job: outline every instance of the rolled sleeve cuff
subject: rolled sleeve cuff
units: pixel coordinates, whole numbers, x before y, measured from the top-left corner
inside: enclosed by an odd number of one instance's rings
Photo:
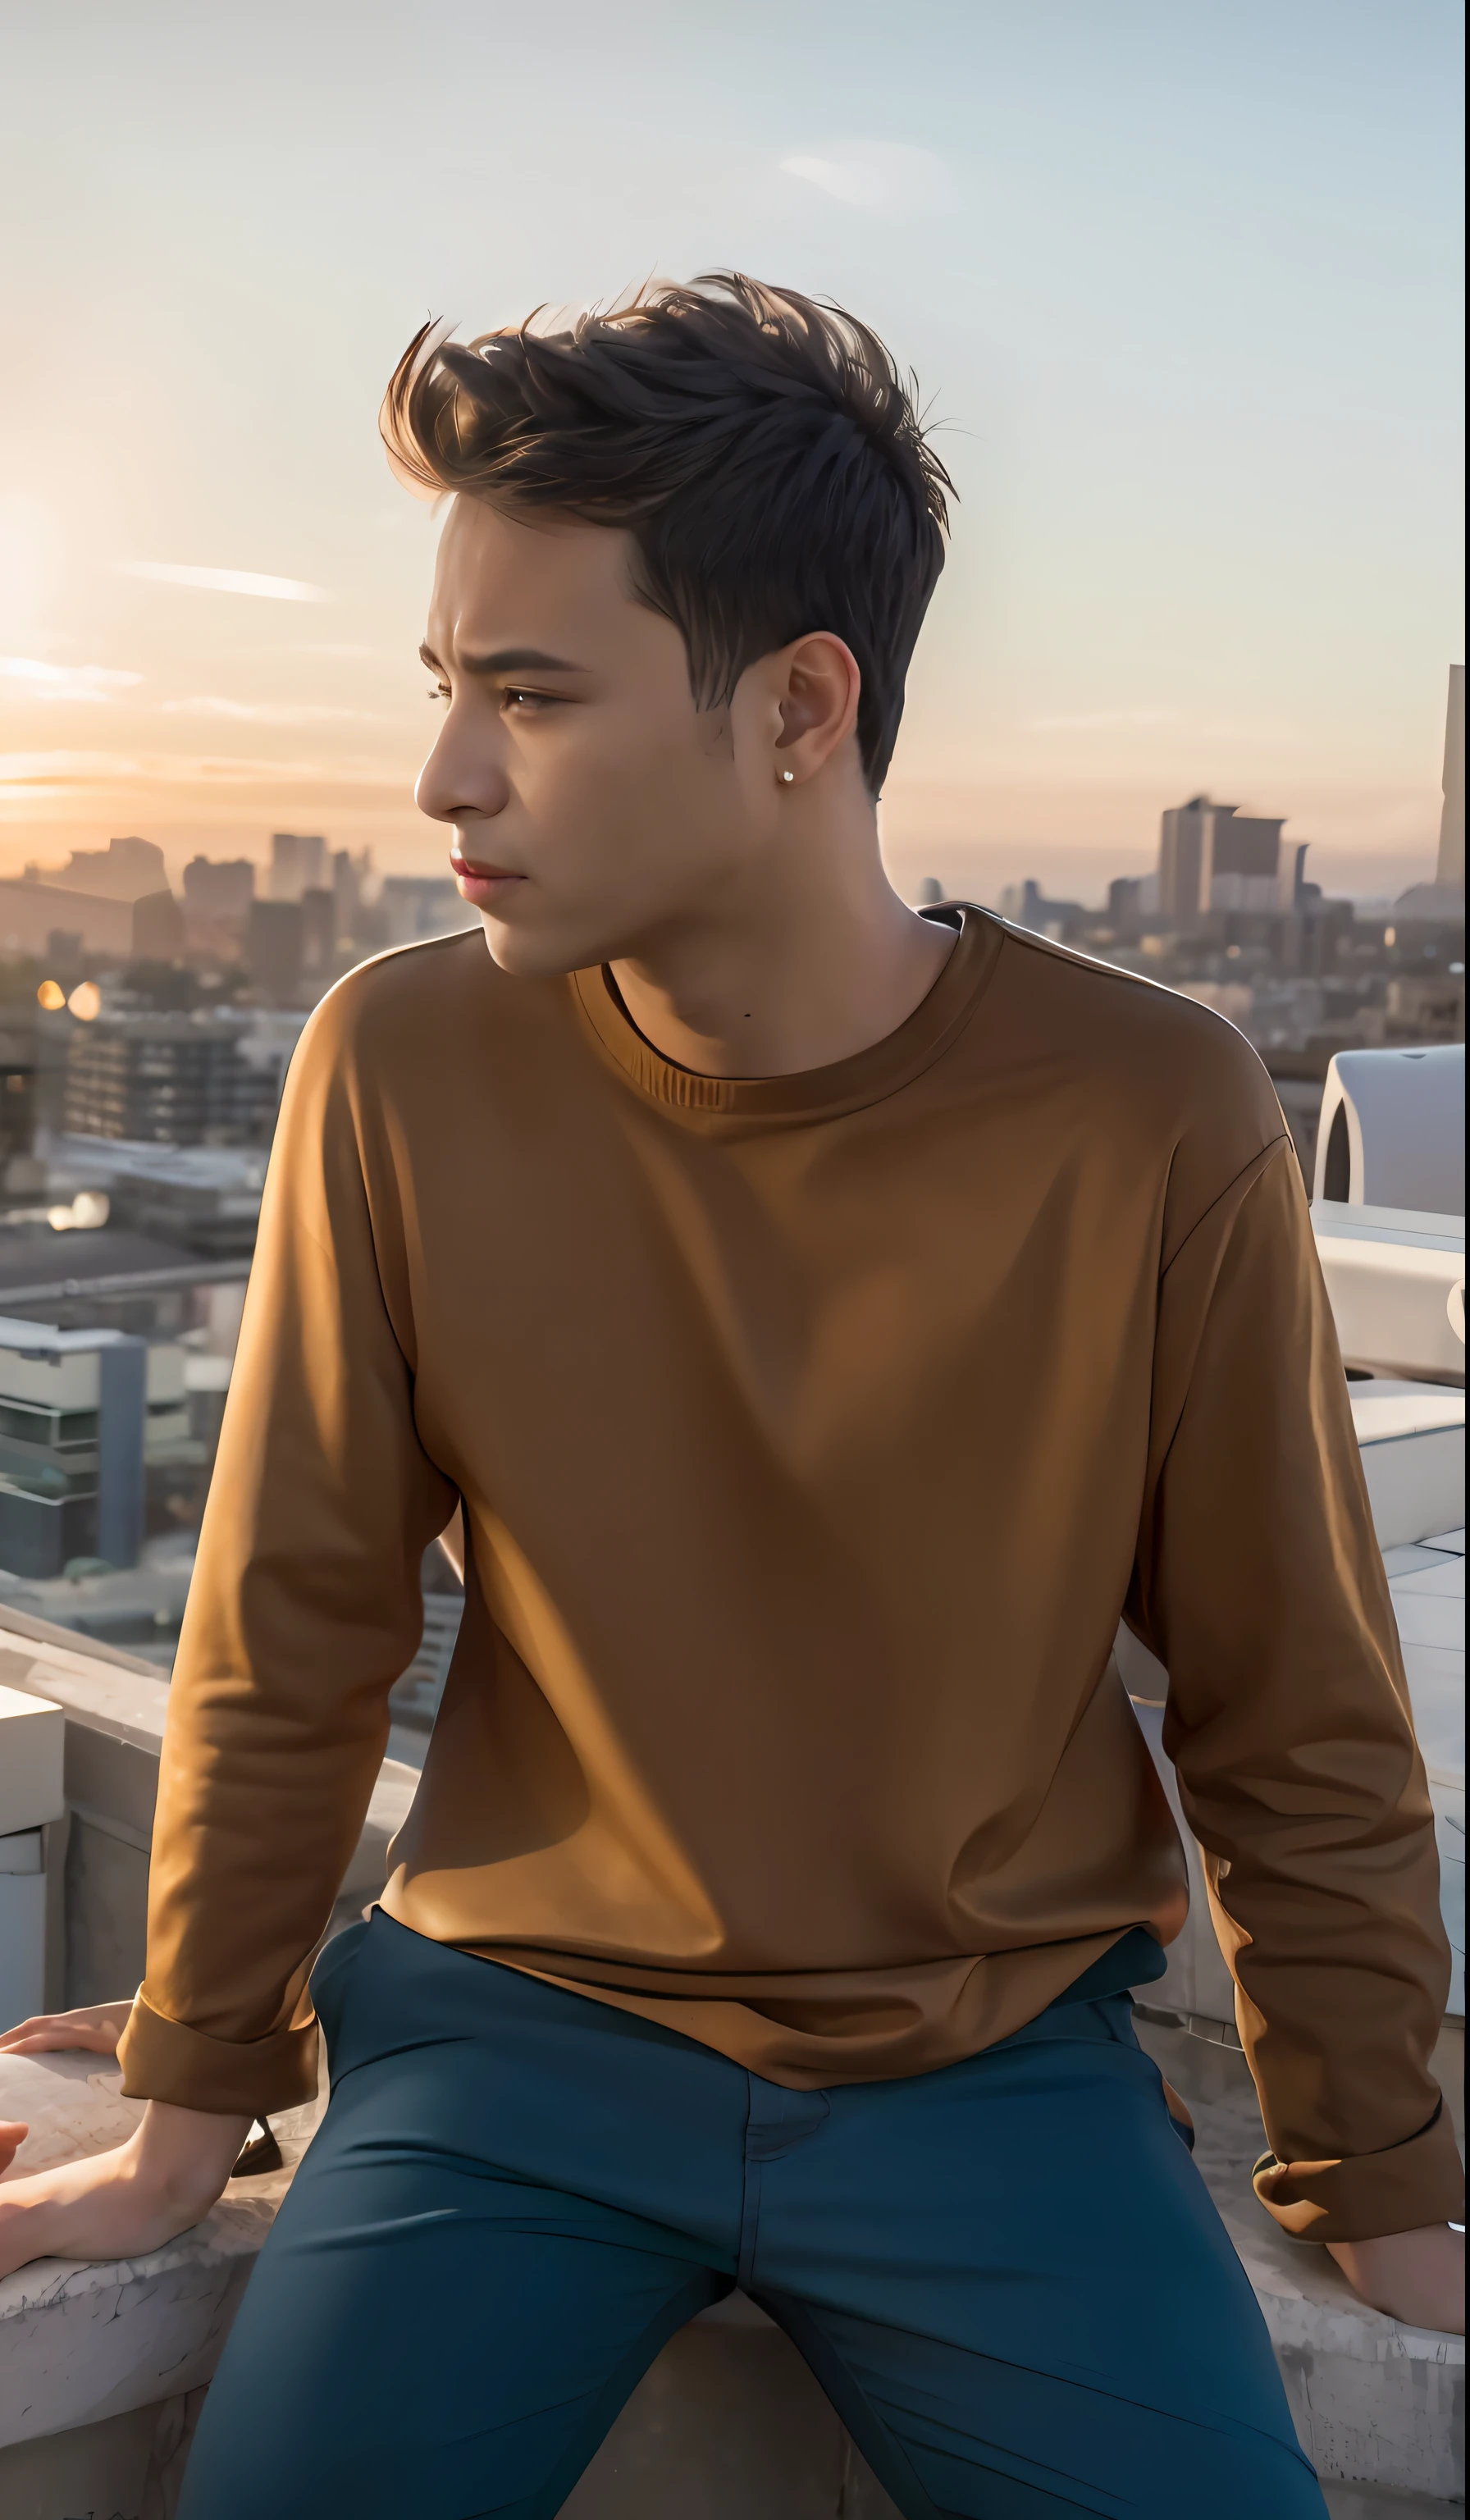
[[[1416,2135],[1381,2152],[1344,2159],[1281,2161],[1270,2151],[1257,2162],[1253,2175],[1255,2193],[1275,2221],[1293,2236],[1322,2243],[1367,2239],[1461,2219],[1465,2182],[1451,2123],[1442,2103],[1432,2119]]]
[[[159,2014],[139,1992],[117,2048],[124,2096],[158,2100],[205,2112],[229,2115],[263,2116],[314,2099],[318,2086],[318,2025],[314,2014],[254,2042],[225,2042]]]

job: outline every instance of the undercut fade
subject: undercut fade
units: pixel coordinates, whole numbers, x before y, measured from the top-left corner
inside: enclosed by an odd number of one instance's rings
[[[909,662],[943,562],[951,481],[914,411],[915,381],[905,382],[879,337],[842,309],[732,273],[716,273],[683,286],[656,284],[614,311],[582,313],[565,331],[535,331],[536,320],[461,344],[425,325],[401,358],[384,397],[379,423],[394,470],[420,489],[471,493],[510,508],[546,508],[629,533],[636,551],[634,594],[681,630],[697,706],[727,704],[747,665],[814,631],[844,639],[862,671],[858,736],[867,788],[877,795],[897,741]]]

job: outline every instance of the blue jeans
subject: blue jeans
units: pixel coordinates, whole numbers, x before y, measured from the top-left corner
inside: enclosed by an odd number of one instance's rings
[[[792,2092],[660,2026],[419,1937],[379,1912],[327,1947],[313,1980],[332,2063],[332,2100],[255,2271],[203,2410],[178,2520],[550,2520],[663,2342],[738,2283],[789,2332],[907,2520],[1054,2520],[1086,2513],[1169,2520],[1323,2520],[1317,2484],[1297,2444],[1263,2321],[1231,2245],[1167,2112],[1158,2073],[1135,2043],[1127,1993],[1096,1994],[1097,1968],[1021,2033],[963,2062],[909,2079]]]

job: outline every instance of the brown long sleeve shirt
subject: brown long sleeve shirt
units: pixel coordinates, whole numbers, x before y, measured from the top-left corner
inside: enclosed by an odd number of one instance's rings
[[[473,932],[379,959],[334,989],[302,1037],[278,1129],[235,1374],[172,1689],[152,1868],[148,1973],[122,2046],[127,2091],[221,2111],[282,2107],[312,2085],[315,2033],[301,1993],[385,1748],[388,1689],[417,1647],[421,1552],[464,1504],[467,1600],[445,1699],[382,1903],[404,1925],[662,2021],[792,2087],[909,2075],[966,2056],[1027,2022],[1135,1923],[1175,1935],[1186,1904],[1181,1850],[1110,1650],[1123,1611],[1170,1669],[1167,1738],[1211,1868],[1275,2162],[1257,2184],[1289,2228],[1348,2237],[1442,2219],[1458,2198],[1457,2157],[1427,2064],[1448,1984],[1430,1807],[1297,1165],[1267,1077],[1236,1032],[1190,1003],[970,913],[932,992],[896,1034],[838,1065],[777,1080],[712,1081],[666,1062],[635,1031],[600,970],[537,983],[501,974]]]

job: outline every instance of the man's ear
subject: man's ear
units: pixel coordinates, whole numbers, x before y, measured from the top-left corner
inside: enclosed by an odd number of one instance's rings
[[[773,778],[784,786],[799,785],[817,773],[856,730],[862,676],[853,652],[834,633],[810,633],[761,662],[773,673],[779,724],[773,746]]]

